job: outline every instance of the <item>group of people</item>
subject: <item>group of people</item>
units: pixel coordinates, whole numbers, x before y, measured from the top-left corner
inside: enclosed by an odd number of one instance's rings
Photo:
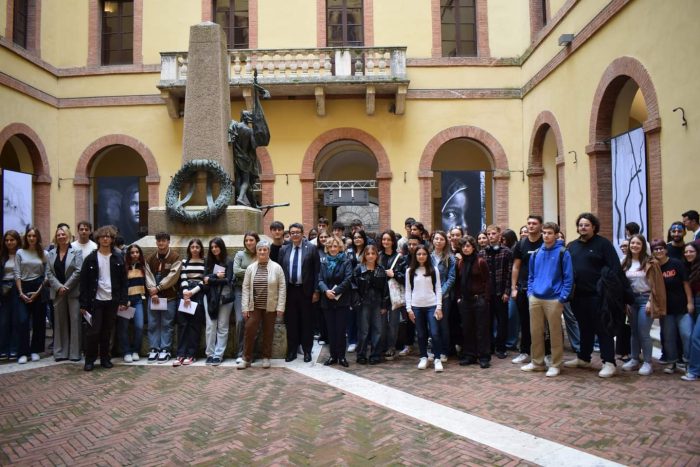
[[[52,303],[54,328],[53,358],[80,361],[84,351],[86,372],[93,369],[98,355],[102,367],[111,368],[110,343],[113,328],[125,363],[138,361],[146,315],[150,362],[189,366],[199,357],[200,339],[204,327],[206,365],[221,365],[229,339],[229,323],[234,323],[236,368],[247,369],[253,361],[256,338],[262,326],[262,366],[269,369],[275,322],[285,322],[288,363],[299,357],[310,363],[314,337],[330,348],[325,365],[349,366],[348,353],[354,353],[356,363],[374,365],[412,354],[417,339],[419,370],[444,371],[448,358],[456,358],[461,366],[474,365],[489,369],[492,355],[504,360],[509,350],[517,352],[512,362],[528,372],[544,371],[548,377],[558,376],[563,368],[589,368],[595,345],[599,347],[602,364],[598,376],[613,377],[620,359],[622,370],[647,375],[653,373],[651,327],[654,319],[661,319],[664,372],[684,371],[683,380],[700,378],[700,272],[699,241],[684,242],[688,230],[700,241],[700,222],[697,211],[689,211],[670,227],[667,242],[656,238],[649,244],[633,222],[627,225],[629,236],[618,253],[611,242],[599,235],[600,221],[591,213],[581,213],[576,220],[578,238],[566,245],[558,225],[531,214],[519,234],[492,224],[474,238],[459,226],[430,233],[414,218],[405,219],[405,237],[387,229],[374,238],[366,233],[360,221],[352,221],[347,239],[345,224],[321,218],[313,235],[304,236],[304,225],[294,222],[287,230],[279,220],[270,224],[269,243],[254,232],[245,233],[243,249],[231,257],[221,237],[211,239],[206,248],[200,239],[190,239],[184,260],[171,247],[168,232],[156,233],[156,251],[146,258],[138,245],[132,244],[122,251],[114,247],[117,233],[112,226],[99,227],[90,241],[91,224],[81,221],[75,242],[67,224],[57,226],[51,247],[45,252],[40,232],[32,226],[22,236],[16,231],[5,232],[0,257],[4,269],[0,307],[0,360],[37,361],[44,350],[46,305]],[[577,357],[563,362],[564,330]],[[173,335],[177,324],[177,348],[173,348]]]

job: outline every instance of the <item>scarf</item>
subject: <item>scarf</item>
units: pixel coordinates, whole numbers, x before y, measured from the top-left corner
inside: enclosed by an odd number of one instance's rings
[[[326,258],[328,272],[332,275],[337,265],[338,265],[345,261],[345,253],[341,252],[335,256],[327,255]]]

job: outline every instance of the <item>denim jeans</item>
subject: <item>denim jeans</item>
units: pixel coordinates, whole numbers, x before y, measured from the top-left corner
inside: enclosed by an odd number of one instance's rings
[[[400,318],[401,312],[406,310],[403,306],[393,310],[388,310],[382,321],[383,328],[382,331],[382,335],[384,338],[384,342],[383,346],[384,351],[398,351],[402,349],[397,349],[397,342],[399,330]]]
[[[236,348],[234,353],[236,357],[243,357],[245,334],[245,321],[242,314],[242,287],[237,286],[235,287],[234,302],[235,322]]]
[[[382,349],[381,347],[382,335],[382,324],[384,317],[380,311],[380,304],[367,303],[362,305],[357,316],[358,320],[358,330],[357,357],[367,357],[367,350],[368,344],[371,345],[371,357],[375,359],[380,357]]]
[[[448,356],[450,352],[450,333],[449,320],[451,312],[451,298],[448,296],[444,297],[442,303],[442,312],[443,316],[441,320],[435,320],[436,332],[433,334],[437,334],[439,341],[439,353],[436,349],[435,344],[436,339],[433,336],[433,353],[438,357],[442,355]]]
[[[520,330],[520,323],[518,307],[515,299],[511,298],[508,304],[508,333],[506,341],[506,348],[515,348],[518,343],[518,338]]]
[[[570,302],[564,302],[563,314],[566,331],[570,344],[574,352],[578,353],[580,349],[580,335],[579,326],[575,316],[574,315]]]
[[[148,299],[148,335],[150,347],[154,349],[171,351],[174,326],[174,321],[179,301],[178,299],[168,300],[167,305],[167,310],[152,310],[150,304],[152,300]],[[164,300],[162,297],[160,300]]]
[[[131,320],[120,317],[117,317],[117,330],[120,348],[124,356],[125,355],[139,352],[141,348],[144,322],[144,311],[143,300],[138,299],[133,305],[135,311],[133,319],[134,326],[133,339],[129,341],[129,323]]]
[[[13,285],[8,294],[0,298],[0,354],[5,354],[14,356],[18,356],[20,342],[19,338],[25,328],[28,334],[28,317],[21,308],[19,296],[16,286]]]
[[[631,359],[640,360],[640,350],[643,357],[641,361],[652,364],[652,348],[653,346],[650,331],[654,320],[653,317],[646,312],[646,308],[649,298],[649,293],[635,293],[635,303],[632,307],[632,312],[630,316],[631,338]]]
[[[355,308],[351,307],[347,319],[346,327],[347,331],[347,341],[348,345],[357,344],[358,336],[358,315],[360,310]]]
[[[675,363],[679,360],[678,350],[677,335],[680,334],[683,348],[685,353],[690,346],[690,338],[693,326],[693,317],[686,312],[681,314],[670,314],[666,315],[663,335],[663,339],[665,343],[666,351],[666,361],[669,363]]]
[[[436,306],[430,307],[413,307],[414,316],[420,355],[421,358],[428,356],[427,350],[428,334],[429,332],[433,340],[433,352],[439,355],[438,351],[441,347],[440,338],[437,332],[437,321],[434,316],[436,308]],[[430,323],[432,319],[433,324]]]
[[[224,304],[220,304],[216,320],[212,319],[207,312],[205,312],[206,328],[206,349],[205,354],[208,356],[223,358],[225,350],[227,345],[229,329],[229,321],[234,302]]]
[[[690,339],[689,348],[688,372],[696,376],[700,377],[700,319],[698,319],[700,312],[700,295],[694,297],[695,305],[694,324]]]

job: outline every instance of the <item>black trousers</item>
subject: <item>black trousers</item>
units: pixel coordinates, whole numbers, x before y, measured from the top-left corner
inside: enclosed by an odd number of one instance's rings
[[[506,352],[506,343],[508,332],[508,303],[502,301],[502,295],[492,295],[491,300],[489,304],[491,312],[491,316],[496,319],[496,327],[495,350],[498,352]]]
[[[583,296],[579,294],[574,296],[571,302],[572,309],[579,325],[580,333],[580,350],[577,356],[579,359],[590,362],[593,349],[594,339],[597,334],[600,348],[600,354],[602,362],[615,364],[614,339],[613,335],[609,334],[603,325],[600,314],[600,305],[601,301],[598,296]]]
[[[518,312],[521,336],[520,339],[520,353],[530,355],[531,341],[529,302],[527,295],[527,289],[519,287],[518,294],[516,298],[516,304]]]
[[[337,359],[345,358],[346,346],[346,330],[348,315],[350,311],[349,307],[339,307],[329,304],[329,308],[324,308],[323,311],[328,331],[328,335],[330,350],[330,356]]]
[[[462,299],[459,303],[459,307],[461,319],[463,340],[463,352],[465,357],[477,359],[481,361],[490,361],[491,345],[491,326],[492,320],[484,295]]]
[[[179,311],[177,312],[178,332],[177,357],[196,357],[199,346],[202,329],[205,320],[204,313],[204,307],[201,301],[203,297],[197,298],[197,306],[194,315]]]
[[[303,287],[299,287],[287,284],[287,288],[286,307],[284,317],[287,333],[287,355],[295,355],[300,344],[304,352],[311,353],[313,342],[313,327],[312,296],[304,294]]]
[[[110,337],[115,324],[118,303],[111,301],[98,301],[96,300],[90,312],[92,316],[92,325],[85,323],[85,357],[86,363],[94,363],[99,353],[101,363],[110,360]]]

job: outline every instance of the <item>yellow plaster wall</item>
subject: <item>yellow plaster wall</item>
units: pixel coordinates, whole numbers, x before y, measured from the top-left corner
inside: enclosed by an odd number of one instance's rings
[[[412,66],[407,69],[408,76],[411,81],[409,89],[472,88],[521,88],[522,77],[520,68],[516,66],[482,67],[471,67],[467,66],[455,67],[418,67]]]
[[[12,0],[0,0],[0,33],[3,37],[7,36],[6,28],[7,20],[6,11],[7,13],[7,2]]]
[[[316,2],[308,0],[266,0],[258,2],[258,47],[263,49],[268,48],[315,48],[317,44]]]
[[[530,44],[529,0],[488,0],[489,45],[491,57],[518,57]]]
[[[700,4],[691,0],[685,0],[661,7],[652,0],[638,0],[630,4],[591,40],[523,99],[523,124],[526,136],[531,134],[535,118],[543,109],[552,111],[561,127],[566,165],[567,233],[575,232],[573,223],[578,212],[590,209],[590,193],[589,162],[584,149],[589,142],[589,125],[594,96],[600,80],[605,70],[612,61],[621,56],[633,57],[643,64],[650,76],[657,94],[662,125],[661,136],[664,226],[678,218],[680,213],[698,203],[686,194],[692,193],[696,184],[694,178],[688,176],[688,167],[700,142],[700,128],[690,120],[687,128],[680,125],[680,116],[671,110],[678,105],[688,108],[700,108],[700,96],[692,80],[678,80],[679,69],[668,64],[683,63],[683,76],[696,76],[700,71],[700,57],[677,45],[695,43],[697,34],[692,20],[700,15]],[[523,139],[523,152],[529,151],[530,136]],[[573,164],[573,155],[568,151],[576,151],[579,163]],[[585,6],[589,2],[579,2]]]
[[[426,0],[382,0],[373,2],[374,10],[374,46],[407,46],[407,56],[412,58],[423,57],[430,57],[432,52],[432,19],[430,2]]]
[[[88,2],[81,0],[42,0],[41,5],[41,58],[57,67],[78,67],[86,65],[88,52]]]
[[[160,93],[156,87],[160,79],[159,73],[138,74],[100,75],[94,75],[86,77],[64,77],[59,80],[56,97],[62,97],[66,98],[75,97],[106,96],[141,95],[159,95]]]
[[[160,52],[173,51],[188,51],[189,35],[190,26],[200,23],[202,17],[201,2],[189,0],[148,0],[143,2],[143,64],[160,64]]]
[[[549,6],[550,17],[554,17],[561,8],[566,2],[568,0],[548,0]]]
[[[54,75],[35,65],[3,47],[0,47],[0,70],[4,73],[32,87],[45,92],[51,95],[55,95],[56,91],[56,79]]]

